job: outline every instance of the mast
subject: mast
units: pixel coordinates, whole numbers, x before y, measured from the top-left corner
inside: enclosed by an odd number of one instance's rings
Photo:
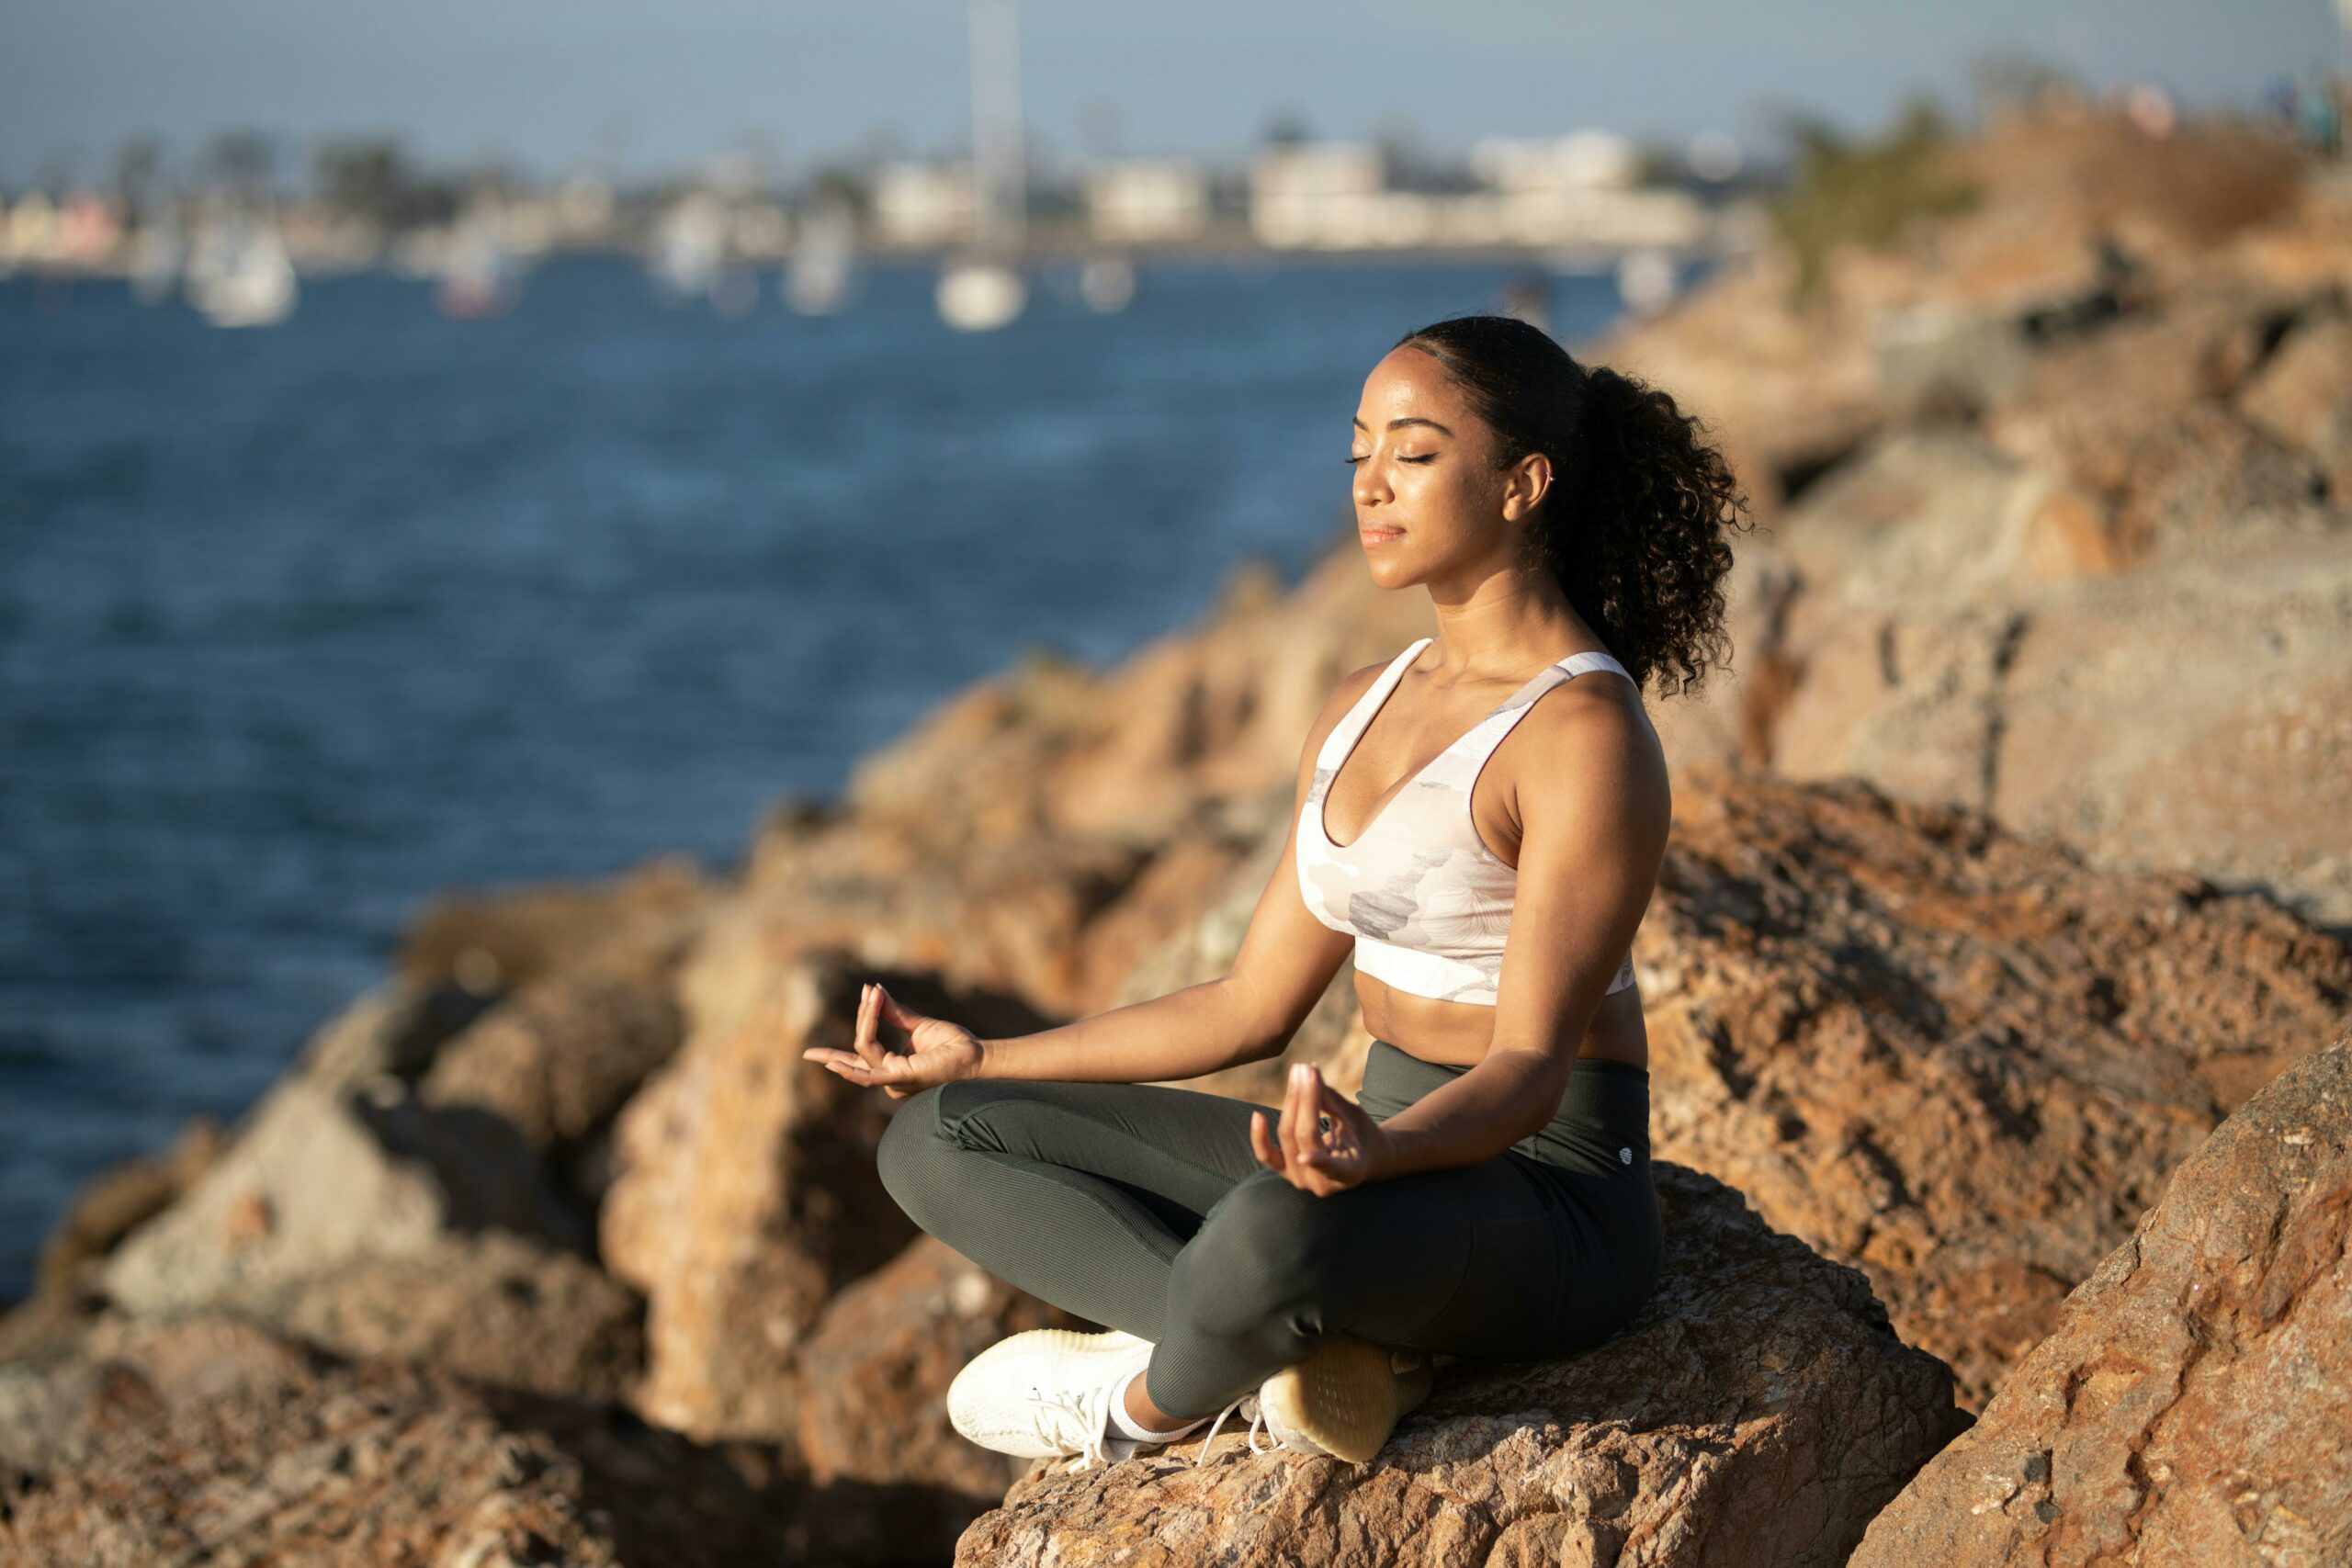
[[[976,247],[984,254],[1002,255],[1021,249],[1025,223],[1025,186],[1019,71],[1017,0],[970,0],[969,14]]]

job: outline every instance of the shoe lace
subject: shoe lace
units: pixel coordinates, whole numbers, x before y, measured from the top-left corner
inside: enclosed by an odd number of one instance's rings
[[[1071,1468],[1080,1471],[1112,1462],[1107,1450],[1108,1400],[1114,1385],[1104,1384],[1081,1390],[1033,1388],[1039,1433],[1064,1451],[1077,1453],[1080,1461]]]
[[[1251,1453],[1272,1452],[1272,1446],[1261,1450],[1256,1440],[1258,1432],[1264,1427],[1263,1409],[1257,1394],[1253,1393],[1241,1395],[1223,1409],[1212,1423],[1194,1461],[1196,1466],[1205,1462],[1208,1450],[1224,1420],[1238,1411],[1249,1417],[1250,1424],[1247,1433],[1247,1443]]]

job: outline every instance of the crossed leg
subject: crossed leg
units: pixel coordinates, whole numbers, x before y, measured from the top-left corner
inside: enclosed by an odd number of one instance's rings
[[[879,1162],[886,1187],[918,1224],[993,1274],[1063,1308],[1154,1342],[1144,1390],[1159,1411],[1182,1418],[1213,1414],[1340,1331],[1376,1344],[1506,1359],[1542,1354],[1561,1263],[1556,1231],[1537,1186],[1505,1157],[1389,1179],[1317,1198],[1260,1166],[1250,1149],[1251,1103],[1165,1086],[984,1080],[928,1089],[901,1104],[882,1143]]]

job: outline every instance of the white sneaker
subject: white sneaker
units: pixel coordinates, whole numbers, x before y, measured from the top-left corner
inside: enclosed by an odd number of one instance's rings
[[[1426,1353],[1390,1350],[1342,1334],[1329,1334],[1307,1359],[1274,1374],[1261,1384],[1256,1401],[1267,1429],[1281,1447],[1359,1462],[1370,1460],[1384,1445],[1399,1418],[1425,1399],[1432,1384],[1433,1363]]]
[[[1079,1470],[1111,1461],[1108,1425],[1111,1397],[1149,1360],[1153,1343],[1121,1331],[1092,1334],[1041,1328],[1013,1335],[983,1350],[957,1373],[946,1393],[949,1420],[958,1433],[980,1447],[1022,1458],[1079,1455]]]

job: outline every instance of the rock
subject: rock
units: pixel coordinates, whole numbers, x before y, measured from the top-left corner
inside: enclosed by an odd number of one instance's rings
[[[1114,916],[1121,899],[1144,880],[1156,857],[1149,849],[1099,840],[1043,835],[1027,840],[968,842],[956,849],[926,848],[927,835],[888,821],[863,819],[816,838],[767,850],[763,879],[722,918],[729,926],[757,925],[761,948],[774,957],[828,949],[852,953],[872,967],[931,973],[951,986],[1012,991],[1040,1011],[1068,1014],[1103,983],[1088,950],[1088,932]]]
[[[2243,413],[2274,437],[2309,454],[2328,472],[2332,497],[2340,502],[2352,499],[2352,317],[2340,310],[2313,310],[2293,325],[2267,363],[2245,383],[2238,400]]]
[[[452,984],[479,995],[516,988],[545,974],[582,967],[653,983],[671,974],[698,933],[701,920],[722,888],[686,856],[662,856],[647,862],[622,877],[596,886],[556,884],[444,897],[427,908],[404,934],[394,958],[400,975],[424,984]]]
[[[40,1252],[33,1294],[0,1314],[0,1361],[44,1356],[74,1341],[89,1314],[104,1303],[100,1281],[104,1258],[127,1234],[176,1201],[217,1157],[229,1141],[218,1118],[200,1113],[187,1120],[168,1149],[155,1156],[137,1156],[105,1168],[85,1182],[51,1229]]]
[[[444,1235],[498,1228],[584,1253],[590,1237],[583,1223],[546,1183],[529,1149],[505,1123],[481,1113],[424,1108],[389,1076],[348,1090],[299,1073],[281,1080],[250,1114],[232,1145],[176,1202],[130,1233],[104,1264],[101,1279],[106,1293],[136,1316],[175,1315],[214,1306],[256,1306],[302,1280],[319,1277],[356,1258],[411,1256],[429,1250]]]
[[[2098,864],[2128,872],[2178,866],[2227,886],[2262,888],[2312,920],[2352,926],[2352,859],[2337,824],[2352,818],[2352,533],[2247,547],[2230,558],[2052,586],[2032,595],[1894,614],[1806,595],[1780,617],[1776,656],[1804,673],[1770,716],[1769,754],[1774,770],[1803,780],[1860,776],[1905,797],[1985,808],[2013,831],[2065,840]],[[1721,728],[1681,732],[1681,763],[1721,753]]]
[[[683,1035],[683,1017],[669,987],[592,972],[554,974],[523,987],[445,1045],[419,1087],[419,1099],[432,1106],[466,1106],[495,1114],[517,1129],[532,1147],[545,1154],[586,1140],[604,1126],[649,1075],[673,1055]]]
[[[1696,1564],[1738,1559],[1798,1568],[1842,1563],[1871,1516],[1962,1426],[1943,1365],[1898,1341],[1862,1277],[1768,1229],[1732,1190],[1701,1174],[1665,1163],[1655,1168],[1666,1216],[1667,1257],[1657,1293],[1634,1323],[1610,1342],[1560,1361],[1442,1367],[1436,1390],[1367,1464],[1283,1451],[1252,1456],[1229,1422],[1198,1468],[1192,1441],[1104,1469],[1070,1472],[1042,1464],[962,1536],[955,1561],[975,1566],[1214,1561],[1223,1564],[1444,1565],[1499,1562]]]
[[[643,1368],[642,1302],[634,1292],[583,1258],[492,1230],[477,1235],[439,1237],[419,1253],[356,1258],[321,1274],[294,1280],[246,1309],[262,1322],[346,1357],[396,1357],[434,1366],[475,1382],[536,1392],[614,1401],[629,1394]]]
[[[442,1043],[478,1019],[487,1005],[487,998],[456,986],[415,982],[394,976],[356,997],[306,1040],[287,1077],[300,1077],[325,1089],[352,1089],[384,1077],[410,1084],[427,1071]]]
[[[1969,1431],[1930,1462],[1868,1527],[1854,1568],[1911,1563],[2070,1565],[2118,1562],[2319,1565],[2352,1560],[2352,1033],[2296,1062],[2236,1111],[2182,1165],[2132,1235],[2065,1299],[2056,1328],[2032,1350]]]
[[[1768,1223],[1868,1273],[1903,1337],[1952,1364],[1963,1405],[1977,1408],[2053,1322],[2059,1300],[2122,1237],[2206,1133],[2352,1005],[2352,951],[2261,899],[2225,896],[2190,877],[2099,874],[2062,848],[2012,838],[1979,814],[1895,802],[1856,782],[1800,787],[1736,773],[1702,772],[1677,783],[1676,820],[1660,886],[1634,950],[1650,1037],[1654,1151],[1707,1170],[1746,1192]]]
[[[1037,1327],[1096,1327],[998,1280],[932,1236],[920,1236],[895,1259],[840,1292],[800,1349],[799,1453],[817,1484],[846,1481],[902,1500],[862,1516],[880,1535],[860,1541],[836,1532],[826,1544],[864,1561],[894,1552],[929,1562],[945,1562],[965,1526],[998,1503],[1026,1464],[974,1446],[952,1429],[944,1412],[946,1386],[967,1361],[1001,1337]]]
[[[874,1154],[894,1102],[801,1059],[808,1043],[848,1044],[861,980],[879,976],[909,1005],[996,1033],[989,1000],[854,966],[839,953],[770,958],[760,920],[748,917],[718,922],[682,976],[689,1037],[673,1060],[625,1107],[615,1128],[616,1173],[599,1220],[606,1266],[646,1295],[649,1365],[639,1405],[651,1420],[701,1436],[789,1437],[797,1427],[793,1365],[802,1339],[835,1291],[893,1258],[917,1233],[880,1184]]]
[[[805,1560],[804,1489],[763,1455],[721,1453],[643,1426],[612,1406],[477,1390],[444,1374],[393,1361],[345,1362],[273,1338],[250,1324],[203,1318],[125,1327],[85,1377],[78,1402],[86,1409],[76,1458],[0,1492],[0,1559],[14,1562],[173,1568],[181,1564],[417,1562],[468,1568],[526,1563],[695,1565]]]
[[[2074,574],[2080,563],[2042,536],[2043,504],[2057,483],[2051,475],[2018,462],[1966,429],[1893,431],[1872,441],[1812,488],[1775,529],[1774,544],[1813,588],[1855,605],[1917,610],[2019,583]]]

